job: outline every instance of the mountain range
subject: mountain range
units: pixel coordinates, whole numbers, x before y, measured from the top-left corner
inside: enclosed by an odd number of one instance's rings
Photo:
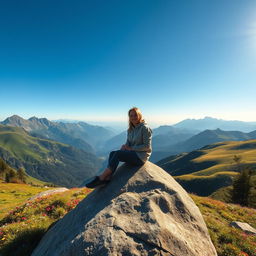
[[[62,186],[72,187],[80,185],[82,181],[95,175],[95,174],[101,165],[101,161],[93,154],[66,144],[65,144],[51,140],[43,139],[32,136],[23,128],[0,125],[0,157],[11,166],[15,168],[23,167],[29,175],[40,180],[53,183]]]
[[[116,134],[110,129],[107,129],[103,127],[88,124],[84,122],[71,123],[55,122],[50,121],[46,118],[42,118],[32,117],[27,120],[17,115],[12,115],[14,116],[9,117],[0,123],[0,124],[17,127],[21,127],[23,128],[32,135],[40,138],[49,139],[71,145],[78,148],[90,153],[95,153],[103,142],[107,140]]]
[[[74,146],[87,152],[94,153],[100,156],[107,156],[110,151],[118,149],[126,140],[126,131],[116,134],[113,129],[89,124],[81,121],[73,122],[64,121],[62,122],[54,122],[44,118],[31,117],[27,120],[15,115],[14,115],[0,122],[5,125],[22,127],[32,135],[42,138],[50,139]],[[151,158],[153,162],[160,160],[160,159],[169,155],[195,149],[207,144],[201,143],[197,148],[197,138],[191,138],[198,134],[198,139],[202,142],[200,138],[202,136],[211,137],[211,135],[204,135],[200,134],[205,130],[213,130],[220,129],[224,131],[233,131],[250,132],[256,129],[256,122],[229,121],[208,117],[201,119],[186,119],[174,125],[164,125],[157,128],[153,129],[153,137],[152,141],[153,149],[153,154]],[[211,143],[218,142],[221,136],[216,140],[212,139],[208,144]],[[181,144],[187,144],[188,146],[184,146]],[[190,139],[192,141],[186,141]]]
[[[222,130],[229,131],[235,131],[250,132],[254,130],[256,130],[256,122],[248,122],[233,120],[235,121],[229,121],[210,117],[206,117],[202,119],[186,119],[178,123],[173,125],[173,127],[179,128],[186,129],[201,131],[208,129],[213,130],[218,128]]]
[[[179,142],[175,144],[170,144],[167,146],[163,146],[158,150],[153,151],[151,158],[151,161],[156,162],[166,157],[171,155],[175,155],[184,152],[189,152],[193,150],[198,149],[204,146],[214,143],[225,141],[242,141],[247,140],[256,139],[256,130],[248,133],[237,131],[224,131],[220,129],[214,130],[205,130],[183,141]]]
[[[163,158],[168,156],[190,151],[215,142],[230,140],[238,140],[255,139],[254,132],[256,129],[256,122],[229,121],[208,117],[205,118],[196,120],[197,119],[186,119],[174,125],[163,125],[153,129],[152,145],[153,151],[150,161],[155,162]],[[101,155],[107,155],[110,151],[119,149],[122,144],[126,142],[126,131],[125,131],[105,141],[101,149]]]

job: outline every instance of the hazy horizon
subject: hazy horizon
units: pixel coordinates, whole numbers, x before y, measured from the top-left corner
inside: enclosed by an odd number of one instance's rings
[[[18,115],[22,118],[26,119],[26,120],[32,117],[42,118],[46,118],[51,121],[56,122],[64,122],[73,123],[81,121],[92,125],[96,125],[104,127],[109,127],[119,131],[126,129],[128,123],[128,119],[124,121],[118,120],[120,121],[108,121],[96,120],[76,119],[69,119],[65,118],[61,119],[51,119],[46,117],[48,116],[41,116],[41,117],[33,115],[33,116],[26,117]],[[234,120],[230,120],[224,119],[208,116],[203,116],[205,117],[193,118],[185,118],[173,123],[168,123],[162,122],[164,123],[158,123],[146,120],[146,121],[151,127],[152,128],[158,128],[159,126],[166,125],[174,125],[180,122],[188,119],[197,120],[208,118],[212,118],[225,121],[239,121],[251,123],[255,123],[256,125],[256,121],[252,121]],[[5,120],[7,118],[12,116],[14,115],[10,115],[2,119],[0,117],[0,122]],[[18,114],[13,114],[15,115],[17,115]]]

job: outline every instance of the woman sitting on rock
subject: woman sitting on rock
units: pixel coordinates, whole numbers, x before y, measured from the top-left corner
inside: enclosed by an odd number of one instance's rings
[[[151,154],[152,150],[151,144],[152,136],[152,130],[148,126],[142,117],[141,111],[135,107],[128,111],[129,123],[129,127],[127,131],[127,139],[126,144],[122,145],[121,149],[116,151],[112,151],[109,155],[108,166],[100,176],[96,176],[93,181],[86,184],[86,187],[90,188],[94,188],[98,186],[107,184],[110,180],[112,175],[117,168],[120,161],[133,165],[138,166],[143,165],[149,158]]]

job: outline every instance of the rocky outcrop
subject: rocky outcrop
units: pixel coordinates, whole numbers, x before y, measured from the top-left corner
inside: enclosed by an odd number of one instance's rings
[[[41,192],[34,196],[33,196],[27,200],[29,201],[34,200],[38,198],[45,197],[43,196],[48,196],[53,194],[60,193],[67,191],[68,191],[68,189],[64,187],[59,187],[61,188],[57,188],[49,190],[48,190]]]
[[[120,167],[115,174],[112,181],[105,187],[96,189],[85,198],[79,205],[60,220],[48,231],[32,254],[34,256],[81,256],[87,255],[104,256],[108,255],[119,256],[129,256],[133,255],[144,256],[148,255],[191,256],[216,256],[217,254],[211,241],[205,224],[199,209],[181,186],[167,173],[159,167],[147,161],[143,167],[132,167],[125,164]]]
[[[243,231],[247,234],[252,235],[256,235],[256,229],[251,226],[247,223],[235,221],[234,221],[230,223],[230,226],[240,229]]]

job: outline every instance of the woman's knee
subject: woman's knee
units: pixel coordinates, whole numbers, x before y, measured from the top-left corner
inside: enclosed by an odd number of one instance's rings
[[[109,155],[110,158],[114,157],[113,156],[116,152],[117,151],[111,151]]]
[[[116,150],[115,153],[116,156],[119,157],[123,155],[124,154],[124,150]]]

